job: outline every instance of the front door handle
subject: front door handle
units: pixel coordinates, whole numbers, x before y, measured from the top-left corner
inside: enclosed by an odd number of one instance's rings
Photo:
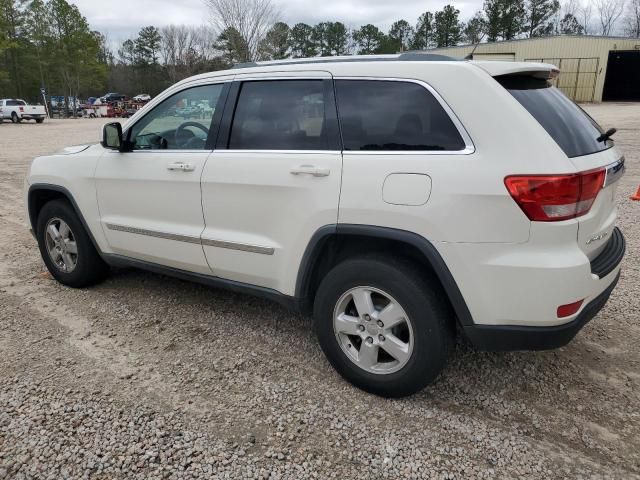
[[[299,175],[303,174],[310,175],[317,177],[322,177],[330,175],[330,170],[325,168],[320,168],[313,165],[300,165],[302,166],[295,167],[290,170],[290,174]]]
[[[193,171],[195,170],[195,166],[193,164],[180,162],[175,162],[177,163],[172,163],[167,166],[167,169],[171,171],[181,171],[188,172]]]

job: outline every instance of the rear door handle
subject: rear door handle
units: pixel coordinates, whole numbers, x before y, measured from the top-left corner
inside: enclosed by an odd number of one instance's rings
[[[167,166],[167,169],[171,171],[181,171],[188,172],[193,171],[195,170],[195,166],[193,164],[180,162],[175,162],[177,163],[172,163]]]
[[[330,170],[325,168],[320,168],[313,165],[300,165],[302,166],[295,167],[290,170],[290,173],[296,175],[311,175],[317,177],[322,177],[330,175]]]

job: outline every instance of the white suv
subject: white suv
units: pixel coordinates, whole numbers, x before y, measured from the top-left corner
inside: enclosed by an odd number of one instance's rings
[[[70,148],[58,154],[35,159],[28,175],[25,195],[29,221],[48,269],[56,279],[69,286],[84,287],[102,279],[110,266],[132,266],[264,296],[313,315],[320,343],[333,367],[358,387],[385,396],[405,396],[432,382],[444,367],[457,331],[479,349],[500,350],[548,349],[564,345],[602,308],[618,280],[625,239],[616,227],[615,186],[624,170],[623,157],[599,126],[549,82],[558,72],[547,64],[458,61],[447,57],[414,53],[375,57],[338,57],[253,64],[185,79],[153,100],[125,124],[106,124],[101,144]],[[183,111],[198,111],[185,119]]]

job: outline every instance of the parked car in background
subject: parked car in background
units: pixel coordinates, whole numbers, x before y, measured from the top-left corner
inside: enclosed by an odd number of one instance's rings
[[[102,97],[101,96],[101,100],[103,103],[108,102],[113,102],[122,101],[126,100],[127,96],[122,94],[116,93],[108,93]]]
[[[77,97],[71,96],[57,95],[53,95],[49,97],[49,102],[53,110],[62,110],[66,109],[71,110],[80,108],[81,102]]]
[[[336,370],[355,385],[372,393],[394,397],[411,394],[434,380],[445,366],[458,332],[480,350],[547,350],[565,345],[603,308],[618,280],[626,242],[616,223],[616,190],[624,171],[624,158],[607,132],[551,83],[559,72],[554,65],[528,62],[462,61],[437,55],[409,53],[397,55],[350,57],[348,62],[331,58],[250,64],[181,81],[157,97],[127,124],[109,123],[103,129],[102,143],[34,159],[27,176],[25,194],[28,218],[48,270],[62,284],[81,288],[103,280],[110,266],[132,266],[263,296],[313,315],[320,346]]]
[[[202,114],[202,109],[197,105],[188,105],[190,106],[185,106],[178,108],[176,108],[175,113],[176,116],[179,116],[185,119],[190,118],[201,118]]]
[[[14,123],[19,123],[23,120],[34,120],[38,123],[42,123],[46,116],[46,111],[44,105],[29,105],[24,100],[18,99],[2,99],[0,102],[0,118],[9,119]]]
[[[133,97],[134,102],[135,101],[140,102],[147,102],[151,100],[151,96],[148,94],[140,94]]]

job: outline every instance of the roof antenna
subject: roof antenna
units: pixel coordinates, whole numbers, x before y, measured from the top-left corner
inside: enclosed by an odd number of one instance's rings
[[[484,38],[486,34],[487,33],[483,33],[481,37],[480,37],[478,41],[474,46],[472,50],[468,55],[463,58],[466,60],[473,60],[473,55],[475,51]]]

